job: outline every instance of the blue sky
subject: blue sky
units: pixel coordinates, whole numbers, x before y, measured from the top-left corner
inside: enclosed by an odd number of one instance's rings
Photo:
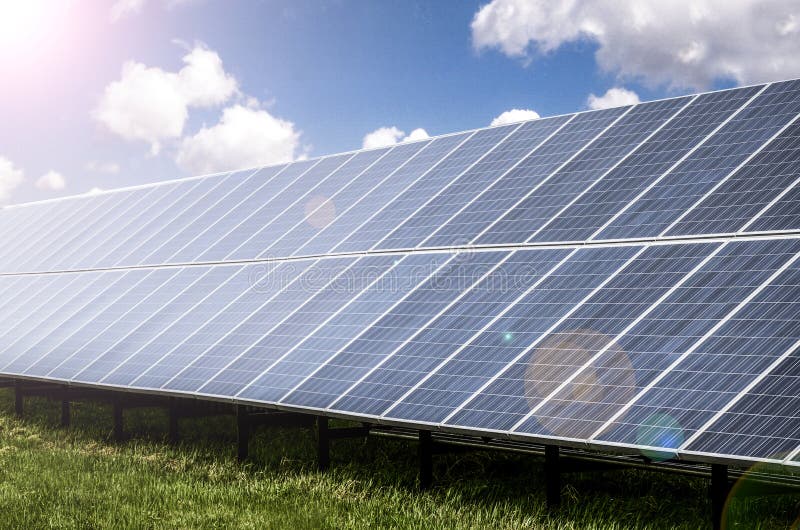
[[[605,0],[558,3],[541,0],[447,1],[159,0],[62,0],[30,0],[31,7],[0,7],[0,76],[4,85],[0,102],[0,200],[20,202],[214,171],[361,148],[369,132],[386,128],[367,143],[396,141],[420,127],[432,135],[485,126],[508,109],[527,109],[545,116],[696,91],[800,76],[800,8],[791,0],[765,2],[708,0],[663,2]]]

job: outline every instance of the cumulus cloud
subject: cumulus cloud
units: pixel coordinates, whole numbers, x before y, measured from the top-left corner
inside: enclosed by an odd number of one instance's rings
[[[190,107],[209,107],[222,104],[238,93],[238,84],[235,78],[225,72],[221,59],[216,52],[198,44],[183,59],[185,66],[177,72],[169,72],[133,61],[126,62],[123,66],[120,80],[113,82],[106,87],[99,103],[93,113],[94,118],[112,132],[129,141],[144,141],[150,144],[152,153],[157,155],[164,140],[178,138],[182,135]]]
[[[36,180],[35,184],[37,188],[43,191],[58,191],[64,189],[66,186],[66,180],[63,175],[53,170],[51,170],[46,173]]]
[[[704,88],[721,79],[749,83],[800,76],[800,4],[795,0],[775,0],[768,2],[757,0],[674,0],[667,2],[632,0],[575,0],[564,2],[553,2],[546,0],[492,0],[475,14],[471,24],[473,45],[476,49],[495,48],[509,56],[532,60],[538,55],[550,53],[567,44],[584,41],[597,45],[596,60],[602,69],[622,77],[642,80],[652,85]]]
[[[494,126],[541,118],[540,116],[536,111],[528,109],[511,109],[500,114],[491,121],[490,126]]]
[[[24,181],[24,174],[23,170],[14,165],[14,163],[8,159],[0,155],[0,203],[6,203],[10,197],[12,191]]]
[[[120,168],[119,164],[112,162],[102,162],[93,160],[85,163],[85,168],[89,171],[100,173],[115,174],[119,172]]]
[[[597,96],[594,94],[590,94],[587,100],[587,104],[590,109],[595,110],[621,106],[638,104],[640,100],[638,96],[635,92],[622,88],[615,87],[610,89],[602,96]]]
[[[381,127],[365,135],[362,141],[362,147],[368,149],[389,146],[402,142],[421,140],[429,138],[429,134],[424,129],[420,128],[415,129],[407,135],[401,130],[394,126],[390,127]]]
[[[300,133],[292,122],[277,118],[265,110],[251,106],[243,106],[237,104],[225,109],[220,120],[216,125],[201,128],[197,133],[182,140],[176,158],[177,165],[194,174],[202,174],[248,167],[276,164],[291,161],[301,154]]]

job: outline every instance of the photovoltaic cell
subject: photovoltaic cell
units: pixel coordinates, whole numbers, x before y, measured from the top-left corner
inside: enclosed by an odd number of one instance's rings
[[[659,170],[648,172],[653,168],[642,162],[653,158],[639,156],[638,150],[648,138],[654,139],[682,118],[691,107],[688,97],[638,105],[600,138],[580,159],[564,176],[563,197],[556,203],[564,208],[553,212],[554,217],[530,234],[533,241],[586,240],[605,220],[609,219],[641,190],[660,174]],[[689,109],[684,108],[689,103]]]
[[[537,120],[523,124],[516,130],[424,207],[405,222],[400,232],[392,236],[382,247],[394,246],[410,248],[420,246],[450,246],[469,242],[473,237],[452,239],[438,230],[453,216],[472,202],[495,181],[525,157],[536,146],[563,124],[564,117],[549,119]],[[436,233],[437,239],[430,238]]]
[[[270,367],[238,395],[242,399],[260,401],[277,402],[306,379],[310,377],[340,351],[344,349],[362,333],[368,329],[415,287],[422,278],[434,270],[441,264],[442,256],[438,254],[414,254],[396,258],[392,266],[370,286],[355,296],[351,303],[320,328],[300,339],[288,350],[285,357]]]
[[[513,243],[523,241],[537,228],[547,220],[545,214],[539,215],[530,211],[538,203],[543,210],[558,210],[548,203],[560,188],[557,182],[563,171],[568,169],[579,154],[627,111],[628,106],[577,115],[569,124],[494,187],[483,199],[480,204],[465,212],[467,216],[471,210],[476,218],[483,221],[481,230],[474,242],[480,244]]]
[[[773,273],[800,249],[796,242],[782,241],[744,241],[730,243],[723,247],[707,262],[627,332],[606,344],[607,351],[590,363],[581,374],[537,411],[534,425],[522,426],[521,430],[530,432],[545,429],[569,438],[588,438],[658,376],[716,325]],[[626,431],[600,436],[601,439],[624,443],[653,445],[645,424],[663,422],[669,417],[677,425],[698,427],[699,418],[689,421],[690,414],[697,410],[696,404],[703,403],[702,409],[710,411],[719,406],[710,399],[715,382],[724,378],[714,375],[727,371],[710,363],[689,379],[695,390],[669,377],[645,394],[625,416]]]
[[[493,262],[494,255],[483,256],[479,253],[468,257],[470,270],[475,270],[474,285],[468,289],[458,302],[433,321],[424,325],[416,335],[390,354],[385,362],[339,400],[336,405],[336,409],[369,414],[380,414],[384,412],[464,342],[490,323],[492,319],[510,303],[519,297],[567,253],[562,250],[542,250],[533,255],[528,254],[522,259],[511,253],[503,262]],[[475,263],[479,264],[478,269],[471,268]]]

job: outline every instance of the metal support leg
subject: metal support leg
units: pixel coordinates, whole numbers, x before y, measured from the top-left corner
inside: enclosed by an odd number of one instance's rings
[[[726,465],[718,464],[712,464],[711,477],[710,492],[712,508],[712,524],[714,530],[719,530],[723,527],[724,509],[729,491],[728,474],[728,469]]]
[[[546,445],[545,448],[545,463],[544,468],[545,474],[547,507],[554,508],[560,504],[560,489],[559,446]]]
[[[61,427],[69,427],[71,418],[71,408],[70,401],[65,400],[61,402]]]
[[[16,416],[22,418],[24,411],[24,398],[21,387],[18,383],[15,387],[15,412]]]
[[[433,445],[431,431],[420,430],[419,433],[419,482],[420,488],[424,490],[428,489],[432,486],[433,478],[432,460],[433,450]]]
[[[250,430],[250,424],[247,412],[246,407],[242,406],[237,406],[237,440],[238,444],[237,459],[241,462],[247,459],[248,455]]]
[[[168,411],[168,440],[170,444],[177,444],[179,440],[179,414],[178,407],[174,399],[171,399]]]
[[[328,419],[327,417],[319,416],[317,419],[317,433],[318,455],[318,467],[320,471],[324,471],[328,469],[330,464],[330,443]]]
[[[123,408],[120,402],[115,401],[113,404],[113,421],[114,425],[113,436],[115,441],[119,442],[123,441],[124,436],[123,413]]]

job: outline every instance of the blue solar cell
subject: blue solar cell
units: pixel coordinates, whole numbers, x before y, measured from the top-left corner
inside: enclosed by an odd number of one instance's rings
[[[290,186],[319,161],[315,160],[306,160],[292,163],[281,169],[274,177],[266,179],[261,187],[237,204],[216,221],[171,256],[171,261],[178,263],[197,261],[215,261],[223,259],[242,239],[248,237],[267,221],[271,205],[276,209],[275,202],[286,188]],[[262,225],[250,219],[255,217],[261,219]]]
[[[503,258],[505,252],[480,253],[480,258],[462,260],[460,256],[450,257],[430,278],[425,279],[429,271],[420,271],[419,279],[421,283],[378,321],[329,361],[322,368],[280,402],[313,407],[324,407],[329,405],[353,384],[365,376],[405,341],[409,339],[427,322],[434,318],[456,300],[485,270],[485,264]]]
[[[271,251],[293,227],[303,222],[307,214],[314,212],[317,200],[329,198],[334,192],[358,175],[386,153],[385,149],[354,154],[338,156],[323,160],[315,166],[298,181],[305,184],[305,188],[294,187],[294,195],[284,197],[284,202],[278,203],[276,208],[271,212],[270,219],[254,234],[244,241],[225,258],[227,259],[248,259],[260,257],[283,257],[290,254],[294,249],[287,253],[278,248],[273,255]]]
[[[327,201],[317,200],[319,207],[306,216],[306,222],[302,223],[283,239],[282,245],[291,251],[292,255],[317,255],[329,252],[339,244],[363,222],[367,219],[369,213],[381,210],[395,197],[398,192],[411,182],[410,177],[417,175],[404,169],[414,167],[421,152],[425,152],[433,142],[422,141],[398,145],[393,150],[367,170],[356,180],[346,185]]]
[[[359,230],[347,240],[372,240],[371,233],[381,231],[380,237],[371,248],[388,248],[392,246],[391,241],[402,242],[403,238],[399,233],[404,223],[429,202],[443,192],[449,185],[515,129],[519,125],[510,125],[476,132],[460,145],[401,194],[373,219],[365,229],[371,234],[364,234]]]
[[[505,212],[501,212],[484,234],[477,238],[476,243],[520,243],[528,240],[530,236],[545,225],[553,216],[601,175],[604,167],[609,167],[633,147],[630,143],[634,137],[637,144],[644,137],[638,137],[641,128],[654,118],[650,112],[641,112],[626,106],[587,113],[596,123],[599,130],[593,131],[594,141],[585,145],[578,153],[563,164],[547,180],[534,185],[535,193],[528,195]],[[667,119],[666,115],[657,119]]]
[[[674,291],[627,332],[606,345],[607,351],[586,366],[583,372],[538,410],[535,417],[518,430],[525,432],[548,432],[571,438],[588,438],[685,352],[716,325],[796,252],[800,249],[798,242],[780,241],[744,241],[729,243]],[[647,434],[639,427],[654,419],[664,420],[667,413],[675,425],[691,426],[700,420],[689,421],[689,417],[697,411],[693,404],[702,402],[702,409],[712,410],[716,406],[713,399],[707,399],[718,377],[707,372],[724,373],[707,365],[704,372],[693,377],[694,391],[676,379],[656,385],[664,389],[649,392],[644,396],[659,395],[655,401],[644,399],[619,421],[626,424],[622,430],[602,436],[606,440],[636,444],[637,438]]]
[[[796,376],[800,368],[800,355],[795,351],[693,442],[686,448],[691,451],[784,460],[800,446],[800,379]]]
[[[239,320],[228,331],[196,357],[192,363],[169,383],[166,387],[208,394],[229,395],[227,389],[235,386],[228,381],[219,381],[214,378],[226,368],[230,366],[253,345],[308,302],[313,296],[356,261],[356,258],[335,258],[315,261],[310,260],[289,270],[292,274],[285,279],[277,279],[277,285],[266,286],[266,293],[262,293],[258,304],[247,314],[241,314]],[[280,271],[278,266],[277,272],[284,275],[287,271]],[[269,284],[275,283],[270,274]]]
[[[298,337],[295,344],[286,352],[286,356],[272,366],[237,396],[243,399],[276,402],[313,374],[376,322],[420,281],[421,274],[430,273],[442,259],[438,254],[415,254],[402,257],[395,257],[393,266],[371,286],[358,294],[348,306],[320,328],[303,337]],[[377,275],[368,271],[367,276]]]
[[[602,270],[609,274],[618,271],[614,277],[572,312],[528,352],[448,422],[455,425],[482,426],[487,422],[495,429],[508,429],[525,417],[613,338],[708,255],[716,245],[710,244],[650,247],[629,263],[622,259],[630,256],[630,249],[620,249],[621,259],[606,261]]]
[[[394,351],[378,368],[340,399],[335,405],[337,410],[379,415],[383,413],[459,347],[486,326],[515,300],[523,296],[531,286],[558,263],[569,252],[564,250],[543,250],[509,254],[505,261],[500,262],[486,261],[478,272],[483,270],[489,275],[482,279],[476,278],[477,283],[454,305],[434,320],[428,323],[410,340]],[[469,259],[481,260],[481,256],[477,255]]]
[[[468,243],[477,233],[471,235],[444,233],[440,231],[450,218],[474,201],[502,175],[524,159],[532,150],[560,127],[566,120],[565,116],[548,119],[536,120],[522,124],[519,128],[497,145],[462,175],[455,180],[438,195],[404,223],[402,227],[381,244],[378,248],[410,248],[420,246],[449,246]]]
[[[166,263],[182,263],[173,257],[193,241],[204,234],[229,212],[235,211],[240,217],[244,213],[240,208],[242,202],[270,183],[275,176],[287,166],[274,166],[257,170],[247,170],[231,174],[220,194],[214,194],[208,206],[204,207],[197,206],[193,208],[195,217],[181,227],[171,230],[172,234],[167,234],[161,246],[142,259],[143,263],[157,264]]]
[[[237,358],[217,374],[203,389],[216,393],[222,392],[226,395],[237,395],[254,380],[289,353],[297,345],[317,328],[333,317],[346,306],[347,302],[355,297],[369,284],[376,274],[381,274],[391,267],[396,258],[392,256],[375,256],[349,262],[348,267],[341,270],[339,274],[314,293],[293,313],[268,330],[266,334],[244,349]]]
[[[144,301],[154,302],[161,295],[157,294],[160,288],[169,283],[181,270],[174,268],[166,269],[144,270],[141,275],[132,275],[128,278],[131,283],[118,291],[120,295],[109,305],[104,307],[102,311],[58,347],[64,355],[60,363],[45,376],[60,379],[70,379],[86,368],[128,331],[138,323],[132,318],[124,319]],[[140,319],[149,314],[143,311],[137,315]],[[152,306],[148,305],[152,311]]]
[[[321,233],[331,240],[342,239],[329,250],[333,252],[346,252],[361,251],[371,248],[394,229],[403,219],[403,212],[413,212],[415,201],[425,196],[423,191],[429,196],[437,191],[427,180],[429,172],[439,164],[445,161],[452,152],[470,137],[474,133],[462,133],[433,139],[430,145],[397,171],[386,184],[371,193],[369,202],[362,201],[361,206],[354,209],[353,215],[348,216],[346,223],[339,221]],[[298,254],[314,254],[313,240],[299,250]],[[446,183],[437,179],[433,184],[446,185]],[[377,206],[373,209],[365,207],[373,203]]]

